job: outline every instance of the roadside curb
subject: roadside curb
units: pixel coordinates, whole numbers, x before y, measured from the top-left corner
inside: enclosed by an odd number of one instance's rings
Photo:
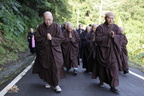
[[[144,67],[139,64],[134,63],[130,61],[128,62],[130,67],[135,68],[144,73]]]
[[[1,90],[10,82],[12,82],[10,81],[14,78],[28,66],[29,66],[34,59],[35,57],[36,56],[32,55],[31,54],[28,49],[23,56],[22,54],[19,58],[19,62],[14,62],[17,64],[11,65],[9,66],[4,69],[5,70],[0,71],[0,90]]]

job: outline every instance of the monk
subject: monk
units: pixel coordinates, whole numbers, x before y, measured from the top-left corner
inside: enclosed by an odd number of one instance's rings
[[[62,32],[67,29],[67,26],[68,22],[65,22],[61,28]]]
[[[87,69],[87,64],[88,62],[87,63],[88,52],[89,54],[87,46],[86,37],[83,42],[83,54],[82,58],[83,62],[83,66],[82,67]],[[91,31],[91,27],[89,26],[87,26],[85,30],[85,37],[86,35],[87,34]],[[87,70],[85,71],[88,72]]]
[[[85,44],[87,51],[87,56],[86,60],[87,60],[86,68],[86,72],[89,72],[91,74],[93,70],[94,62],[95,64],[96,50],[96,45],[97,47],[95,40],[95,34],[97,26],[97,24],[93,24],[92,26],[92,30],[88,33],[87,33],[85,37],[86,37],[86,41]]]
[[[111,12],[107,12],[105,16],[105,22],[97,27],[96,31],[95,40],[96,38],[97,47],[97,51],[96,58],[97,64],[96,62],[98,68],[94,68],[97,69],[96,73],[93,73],[92,78],[96,78],[98,76],[100,80],[100,83],[99,86],[104,88],[103,83],[107,83],[110,87],[110,91],[111,91],[115,93],[119,93],[119,91],[116,87],[120,84],[119,83],[118,69],[120,65],[121,67],[121,62],[120,55],[121,47],[120,45],[122,41],[122,35],[119,28],[116,24],[112,23],[114,22],[114,14]]]
[[[73,74],[76,75],[77,75],[78,66],[78,62],[79,48],[78,44],[79,44],[80,39],[78,33],[73,29],[73,25],[70,23],[67,24],[67,29],[63,32],[64,38],[64,42],[63,40],[62,46],[64,61],[64,65],[67,69],[67,71],[73,67],[74,69]]]
[[[122,34],[122,37],[123,37],[122,40],[123,40],[121,48],[121,54],[122,66],[122,70],[124,74],[125,74],[129,73],[128,62],[128,52],[126,46],[128,42],[127,38],[126,38],[125,34]],[[124,32],[124,28],[122,26],[119,27],[121,32],[122,33]]]
[[[80,38],[79,47],[79,58],[82,58],[83,54],[83,42],[85,38],[85,32],[83,28],[83,25],[80,24],[78,30],[76,30],[78,33]]]
[[[57,23],[53,22],[53,17],[51,12],[47,11],[43,14],[44,18],[44,23],[40,24],[35,35],[35,39],[37,46],[37,54],[35,62],[33,68],[33,73],[35,73],[39,74],[39,77],[44,80],[47,84],[45,86],[46,88],[50,88],[50,86],[53,86],[55,91],[57,92],[61,92],[62,90],[59,85],[59,79],[63,77],[64,77],[63,60],[62,52],[61,47],[60,45],[64,38],[59,25]]]

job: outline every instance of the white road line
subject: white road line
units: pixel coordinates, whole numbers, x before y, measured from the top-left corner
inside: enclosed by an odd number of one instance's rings
[[[143,80],[144,80],[144,77],[131,71],[129,71],[129,73]]]
[[[11,84],[10,82],[1,92],[0,90],[0,96],[4,96],[9,90],[9,89],[17,83],[27,72],[32,66],[34,62],[34,61],[25,69],[12,81],[11,80]]]

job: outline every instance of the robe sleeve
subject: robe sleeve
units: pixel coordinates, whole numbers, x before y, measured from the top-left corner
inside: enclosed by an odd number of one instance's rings
[[[86,44],[89,45],[90,45],[90,41],[91,42],[89,34],[86,34],[85,39],[86,37]]]
[[[126,37],[126,35],[122,35],[124,36],[123,42],[125,46],[127,45],[128,41]]]
[[[64,43],[65,41],[65,43],[70,41],[70,38],[66,38],[66,36],[63,41]]]
[[[62,32],[59,26],[58,25],[56,26],[57,36],[53,37],[52,38],[51,42],[52,46],[57,47],[55,46],[60,46],[60,45],[64,39],[63,33]]]
[[[95,36],[95,40],[98,45],[99,46],[103,46],[108,47],[108,40],[110,37],[106,35],[104,35],[103,30],[104,29],[100,26],[96,29]]]
[[[48,42],[47,38],[46,34],[45,34],[40,30],[42,30],[42,26],[41,24],[38,28],[36,33],[35,34],[35,40],[38,47],[43,47],[47,45],[47,40]]]
[[[73,37],[71,38],[71,42],[74,43],[74,44],[79,42],[80,40],[80,38],[77,32],[73,31],[75,32],[75,37]]]
[[[63,33],[64,38],[63,43],[66,43],[70,41],[69,35],[68,37],[67,34],[67,30],[64,30]]]
[[[118,28],[116,33],[115,34],[113,40],[114,38],[114,43],[116,46],[119,52],[120,50],[121,52],[121,48],[123,41],[123,36],[119,29],[120,28]]]

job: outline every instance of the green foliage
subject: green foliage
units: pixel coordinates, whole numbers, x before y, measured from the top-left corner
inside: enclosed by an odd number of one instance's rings
[[[0,42],[1,46],[0,44],[0,65],[2,65],[7,62],[17,60],[19,51],[20,52],[24,52],[28,47],[27,38],[27,33],[29,30],[29,28],[33,28],[36,29],[36,26],[44,21],[42,19],[43,12],[47,11],[47,10],[52,12],[54,16],[56,22],[61,23],[59,22],[64,22],[65,19],[69,18],[70,15],[67,14],[72,13],[67,10],[68,5],[67,7],[66,4],[67,6],[66,0],[29,0],[31,1],[23,0],[1,0],[0,3],[0,33],[3,35],[2,42]],[[63,7],[60,7],[61,6]]]
[[[137,58],[144,58],[144,52],[143,52],[139,54],[138,53]]]
[[[144,43],[144,27],[143,29],[144,24],[143,22],[144,16],[143,12],[144,12],[143,0],[123,0],[119,1],[115,0],[96,0],[98,1],[92,0],[68,0],[68,2],[72,7],[69,8],[70,11],[71,9],[72,15],[72,19],[71,17],[70,22],[74,23],[77,27],[79,23],[80,24],[87,25],[89,24],[92,23],[100,24],[104,22],[104,15],[107,11],[111,11],[114,12],[115,16],[115,23],[119,25],[120,26],[124,26],[125,30],[124,32],[126,35],[129,42],[128,43],[127,47],[129,55],[129,60],[136,63],[143,64],[144,64],[144,60],[143,55],[144,50],[142,47],[142,46]],[[76,22],[77,21],[79,22]]]
[[[0,45],[0,54],[5,54],[6,52],[7,51],[3,48],[4,47]]]
[[[9,34],[7,33],[11,32],[16,35],[18,36],[20,33],[24,32],[24,28],[23,26],[25,25],[22,21],[20,17],[18,16],[20,12],[18,8],[21,7],[19,3],[17,1],[13,0],[14,1],[10,0],[9,0],[10,2],[5,1],[1,3],[2,8],[1,6],[0,10],[1,8],[0,14],[0,18],[1,24],[0,28],[3,30],[4,30],[5,33],[3,34]],[[16,14],[17,12],[17,16]]]
[[[142,14],[144,10],[143,3],[143,1],[141,0],[127,0],[121,4],[122,8],[118,10],[121,11],[120,18],[121,16],[123,23],[124,28],[125,26],[125,32],[127,33],[127,37],[129,41],[128,45],[127,46],[129,53],[129,59],[130,61],[142,64],[144,64],[143,54],[144,50],[143,48],[142,50],[142,45],[144,44],[143,39],[144,41],[144,33],[143,35],[144,31],[143,29],[144,23],[143,24],[144,14]]]
[[[67,21],[73,23],[76,28],[79,24],[87,25],[97,23],[95,24],[100,24],[104,22],[104,14],[108,11],[113,11],[115,15],[115,23],[119,25],[120,26],[124,26],[125,30],[124,32],[126,35],[129,42],[128,43],[127,47],[129,55],[129,60],[133,62],[140,63],[144,64],[143,54],[144,50],[142,46],[144,43],[144,32],[143,28],[144,24],[143,22],[144,16],[143,11],[144,13],[144,9],[143,0],[1,0],[0,3],[0,33],[2,33],[4,42],[0,43],[0,54],[1,52],[0,59],[0,64],[5,63],[7,60],[3,57],[6,56],[8,57],[13,55],[7,55],[10,54],[15,54],[19,52],[24,52],[24,51],[27,47],[27,42],[26,37],[27,33],[31,27],[35,29],[37,25],[43,22],[42,18],[43,12],[47,11],[51,11],[53,13],[54,17],[54,21],[59,23],[62,24]],[[15,58],[17,58],[17,54]]]

